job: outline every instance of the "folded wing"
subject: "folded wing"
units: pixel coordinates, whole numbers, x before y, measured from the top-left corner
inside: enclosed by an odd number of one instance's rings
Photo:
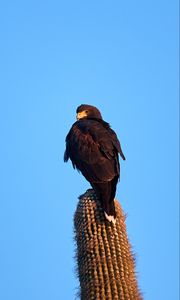
[[[114,131],[110,128],[109,124],[103,121],[99,122],[95,120],[83,120],[75,123],[72,127],[66,138],[66,149],[64,159],[66,161],[70,158],[74,167],[81,171],[88,181],[93,182],[101,182],[108,181],[120,174],[120,169],[119,165],[118,152],[124,160],[125,158],[122,152],[120,144]]]

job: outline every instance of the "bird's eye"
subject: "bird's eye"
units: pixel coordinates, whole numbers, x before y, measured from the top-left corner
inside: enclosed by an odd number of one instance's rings
[[[85,110],[85,113],[88,113],[88,110]]]

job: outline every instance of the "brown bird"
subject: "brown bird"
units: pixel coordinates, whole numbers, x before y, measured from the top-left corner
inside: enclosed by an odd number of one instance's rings
[[[90,105],[82,104],[77,109],[77,121],[72,126],[66,138],[66,149],[64,155],[64,160],[66,163],[70,157],[74,168],[80,171],[89,182],[95,191],[101,202],[103,207],[106,219],[110,222],[115,223],[116,214],[115,210],[114,201],[118,179],[120,178],[120,173],[119,154],[125,161],[125,157],[122,151],[120,143],[115,132],[111,128],[109,124],[103,120],[100,111],[95,107]]]

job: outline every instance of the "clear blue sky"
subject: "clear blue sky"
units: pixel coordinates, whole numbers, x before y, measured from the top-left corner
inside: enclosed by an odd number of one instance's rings
[[[117,196],[124,210],[128,214],[127,223],[128,234],[137,258],[137,267],[139,284],[146,300],[178,300],[178,117],[178,1],[154,0],[146,1],[22,1],[2,1],[0,9],[1,65],[0,113],[1,135],[0,160],[1,160],[0,195],[0,300],[45,300],[74,299],[78,285],[75,273],[73,230],[73,216],[77,203],[77,197],[90,187],[83,177],[72,169],[71,164],[64,164],[62,159],[65,145],[64,139],[75,118],[75,109],[81,102],[96,105],[102,112],[104,119],[110,123],[119,136],[127,161],[122,163],[122,180],[118,187]]]

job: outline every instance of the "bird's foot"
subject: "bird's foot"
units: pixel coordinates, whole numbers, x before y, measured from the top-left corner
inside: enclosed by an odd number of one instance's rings
[[[108,221],[113,223],[115,226],[116,220],[114,217],[115,216],[109,215],[104,211],[105,217]]]

